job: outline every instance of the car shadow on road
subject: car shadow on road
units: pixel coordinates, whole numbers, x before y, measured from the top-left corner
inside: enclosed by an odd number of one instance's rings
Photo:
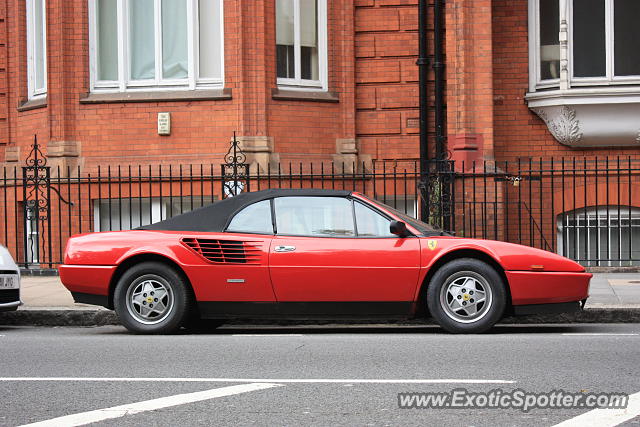
[[[212,335],[221,336],[266,335],[302,335],[306,336],[319,335],[402,335],[411,334],[415,335],[456,336],[445,331],[436,325],[378,324],[342,324],[338,323],[326,324],[314,324],[310,323],[300,324],[250,324],[226,324],[220,327],[198,327],[197,330],[182,329],[171,335],[178,336],[189,336]],[[525,324],[519,325],[503,324],[495,327],[479,336],[496,335],[526,335],[576,333],[612,332],[612,325],[592,324]],[[117,325],[70,327],[82,329],[91,334],[110,335],[131,335],[124,327]],[[33,329],[39,329],[47,326],[22,326],[0,325],[0,335],[18,330]],[[470,334],[464,336],[471,336],[479,334]],[[68,327],[56,327],[66,329]]]
[[[178,333],[182,335],[284,335],[314,335],[347,334],[365,335],[367,334],[386,335],[409,334],[434,335],[448,335],[455,336],[434,325],[405,326],[389,325],[315,325],[293,326],[246,326],[235,325],[231,326],[224,326],[214,329],[204,329],[196,331],[183,330]],[[567,325],[499,325],[482,335],[490,335],[537,334],[558,334],[577,331],[578,327]],[[585,330],[581,327],[580,332]]]

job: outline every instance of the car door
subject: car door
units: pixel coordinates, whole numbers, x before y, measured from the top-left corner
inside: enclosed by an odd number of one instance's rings
[[[207,233],[183,238],[183,243],[212,262],[190,268],[191,280],[202,285],[194,287],[198,301],[253,302],[274,302],[275,298],[269,274],[268,263],[268,255],[271,241],[273,237],[273,225],[271,215],[271,204],[269,200],[264,200],[248,206],[235,215],[224,233]]]
[[[347,302],[380,301],[407,302],[412,300],[418,280],[420,259],[418,238],[400,238],[389,233],[389,219],[365,205],[347,198],[337,197],[282,197],[274,199],[274,207],[276,222],[276,235],[271,244],[269,263],[272,282],[278,302]],[[358,232],[354,218],[360,218],[363,228]]]

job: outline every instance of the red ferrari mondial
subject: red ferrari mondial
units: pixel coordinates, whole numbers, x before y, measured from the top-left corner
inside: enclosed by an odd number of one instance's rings
[[[323,190],[268,190],[242,194],[137,230],[86,234],[72,237],[67,244],[64,263],[59,269],[61,280],[72,293],[76,302],[100,305],[115,310],[124,326],[136,333],[170,333],[184,326],[197,325],[198,319],[263,318],[379,318],[431,316],[448,332],[477,333],[488,330],[506,314],[558,313],[579,310],[587,297],[591,275],[575,262],[550,252],[503,242],[453,237],[355,192]]]

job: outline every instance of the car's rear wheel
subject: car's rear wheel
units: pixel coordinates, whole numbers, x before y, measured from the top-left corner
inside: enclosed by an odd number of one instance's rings
[[[502,317],[505,309],[507,296],[502,279],[495,269],[486,263],[472,258],[462,258],[450,262],[442,266],[433,276],[427,290],[427,302],[430,313],[444,330],[454,333],[479,333],[487,331]]]
[[[114,297],[114,304],[116,312],[122,324],[129,330],[136,333],[159,334],[176,332],[187,319],[190,311],[192,297],[188,287],[181,275],[173,269],[165,264],[154,262],[145,262],[133,266],[123,274],[115,288]]]

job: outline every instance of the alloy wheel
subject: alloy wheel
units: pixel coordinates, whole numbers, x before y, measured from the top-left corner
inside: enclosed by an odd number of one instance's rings
[[[161,277],[154,275],[145,275],[133,281],[127,290],[126,299],[126,306],[129,313],[135,320],[143,324],[152,325],[163,321],[170,314],[173,309],[175,299],[173,293],[172,288],[166,280]]]
[[[456,273],[449,277],[440,292],[440,304],[445,314],[452,319],[461,323],[473,323],[483,318],[490,310],[493,301],[493,297],[491,287],[485,278],[477,273],[470,271]]]

